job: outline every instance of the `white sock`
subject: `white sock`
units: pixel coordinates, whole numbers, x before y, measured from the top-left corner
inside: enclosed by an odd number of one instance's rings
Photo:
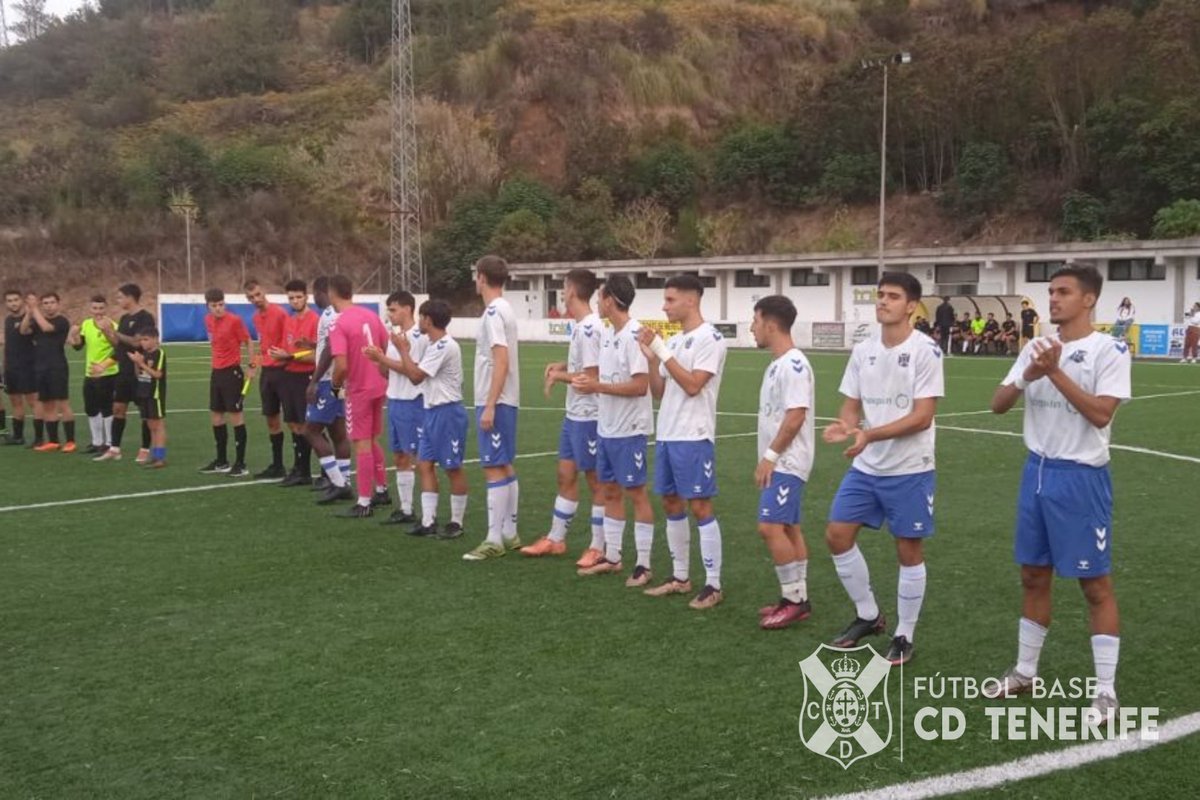
[[[875,620],[879,615],[879,610],[870,585],[869,571],[868,566],[857,545],[846,552],[833,556],[836,572],[850,598],[855,604],[857,617],[866,620]]]
[[[111,445],[112,441],[112,427],[113,417],[110,415],[102,418],[103,434],[103,445]]]
[[[613,563],[620,563],[622,543],[625,525],[625,520],[605,516],[603,522],[605,538],[605,559]]]
[[[637,559],[636,565],[649,569],[651,562],[651,555],[654,531],[654,523],[635,521],[634,528]]]
[[[330,483],[339,488],[347,486],[347,479],[345,474],[340,467],[337,459],[333,456],[320,458],[319,463]]]
[[[398,496],[401,509],[404,513],[412,513],[413,509],[413,502],[415,486],[415,472],[411,470],[397,470],[395,478]]]
[[[87,417],[91,439],[92,446],[99,446],[103,441],[103,424],[102,419],[99,415]]]
[[[600,505],[593,505],[591,511],[591,517],[590,521],[592,538],[590,548],[599,551],[603,551],[605,546],[604,527],[604,506]]]
[[[1106,635],[1093,635],[1091,639],[1097,682],[1097,692],[1115,695],[1115,676],[1118,663],[1120,638],[1116,636]]]
[[[507,511],[507,503],[508,497],[507,484],[502,480],[488,483],[486,492],[487,502],[487,532],[486,541],[498,545],[503,545],[503,535],[504,521]]]
[[[1027,677],[1035,677],[1038,673],[1038,662],[1048,629],[1033,621],[1022,617],[1019,622],[1017,671]]]
[[[677,518],[667,517],[666,524],[666,534],[673,567],[673,576],[676,580],[683,581],[688,580],[690,569],[690,526],[686,513]]]
[[[722,543],[719,525],[715,517],[698,524],[700,543],[700,550],[705,569],[706,579],[706,584],[717,590],[721,589],[722,551]]]
[[[775,570],[780,584],[782,597],[794,603],[798,603],[807,599],[806,576],[807,561],[794,561],[784,565],[776,565]]]
[[[505,488],[505,511],[502,521],[502,535],[505,540],[510,540],[518,536],[518,529],[519,484],[514,474]]]
[[[348,481],[351,470],[352,459],[336,459],[336,460],[337,466],[343,477],[343,484],[338,485],[345,485]]]
[[[898,587],[896,636],[904,636],[911,642],[924,597],[926,584],[926,568],[924,562],[914,566],[900,565]]]
[[[423,492],[420,494],[422,526],[427,527],[433,524],[435,520],[439,500],[439,496],[437,492]]]
[[[549,537],[552,541],[559,542],[565,541],[568,528],[572,521],[578,506],[578,501],[569,500],[559,495],[555,500]]]
[[[456,495],[452,493],[450,497],[451,518],[451,522],[456,523],[461,526],[464,521],[468,498],[467,494]]]

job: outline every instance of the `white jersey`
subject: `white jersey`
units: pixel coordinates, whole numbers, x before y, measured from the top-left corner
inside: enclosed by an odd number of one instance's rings
[[[599,381],[610,384],[627,383],[635,376],[649,373],[648,362],[637,342],[640,325],[631,318],[619,332],[610,327],[605,329],[602,336],[599,363]],[[598,435],[607,438],[617,438],[638,435],[649,435],[653,429],[653,410],[649,387],[643,396],[628,397],[605,394],[598,394]]]
[[[419,399],[423,393],[423,387],[419,384],[415,384],[406,376],[396,371],[388,369],[388,378],[387,399],[412,400]],[[420,364],[429,340],[427,336],[421,334],[418,327],[414,326],[404,333],[410,343],[410,358],[415,364]],[[400,352],[389,338],[387,357],[396,361],[400,361]]]
[[[1024,442],[1029,450],[1046,458],[1067,460],[1096,467],[1108,464],[1111,423],[1103,428],[1096,428],[1072,406],[1048,378],[1044,377],[1029,384],[1025,390],[1023,430]],[[1094,332],[1082,339],[1062,343],[1060,369],[1084,391],[1092,395],[1113,397],[1125,401],[1131,398],[1131,357],[1127,344],[1104,333]],[[1024,347],[1002,384],[1010,385],[1022,376],[1032,359],[1032,341]]]
[[[463,371],[461,349],[458,343],[447,334],[435,342],[429,341],[418,365],[426,377],[419,387],[423,390],[424,406],[427,409],[450,403],[461,403],[463,398]]]
[[[591,313],[581,321],[576,322],[572,331],[568,354],[567,367],[569,373],[576,374],[586,369],[598,367],[601,347],[601,340],[604,327],[598,315]],[[566,402],[566,419],[581,421],[589,421],[597,419],[598,409],[598,395],[581,394],[568,384]]]
[[[758,422],[758,451],[760,459],[773,442],[788,411],[799,408],[807,409],[802,427],[785,450],[780,453],[774,471],[794,476],[807,482],[814,459],[815,403],[814,375],[810,364],[800,349],[792,348],[769,365],[764,375],[760,392]]]
[[[328,346],[329,335],[339,315],[338,311],[331,304],[322,311],[318,319],[317,340],[314,355],[315,363],[319,363],[322,355]],[[323,375],[316,376],[318,381],[332,381],[332,369],[328,369]]]
[[[660,365],[660,375],[666,380],[658,415],[656,435],[660,441],[713,441],[715,437],[717,401],[727,350],[727,345],[722,334],[710,323],[704,322],[690,332],[682,332],[671,337],[667,344],[679,366],[689,372],[700,370],[712,375],[697,395],[689,396],[670,375],[665,365]]]
[[[877,335],[854,346],[839,389],[840,394],[861,401],[864,428],[878,428],[907,416],[917,399],[942,397],[944,393],[942,354],[938,345],[926,335],[914,330],[904,342],[889,350]],[[871,475],[885,476],[921,473],[935,469],[935,425],[931,423],[927,429],[907,436],[870,443],[853,461],[854,468]]]
[[[519,379],[518,338],[516,318],[509,302],[502,296],[489,303],[482,316],[477,341],[474,369],[474,395],[476,407],[486,406],[491,386],[494,364],[492,348],[496,346],[505,346],[508,352],[508,367],[505,381],[496,403],[519,407]]]

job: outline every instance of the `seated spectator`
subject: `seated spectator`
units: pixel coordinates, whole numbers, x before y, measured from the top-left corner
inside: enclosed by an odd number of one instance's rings
[[[984,342],[984,331],[986,323],[980,312],[976,311],[974,318],[969,321],[971,337],[971,352],[978,355],[982,350]]]
[[[982,352],[989,353],[995,353],[999,352],[998,345],[998,340],[1001,333],[1000,323],[995,318],[994,313],[989,312],[983,328],[982,337]]]
[[[974,339],[972,331],[972,322],[969,312],[964,312],[961,319],[957,322],[957,338],[960,344],[961,352],[964,354],[971,352]]]
[[[1017,325],[1011,313],[1006,313],[1006,319],[1001,325],[1001,331],[999,339],[1004,353],[1011,354],[1018,352],[1018,332]]]
[[[923,316],[918,316],[914,326],[915,329],[933,338],[933,329],[928,321]]]

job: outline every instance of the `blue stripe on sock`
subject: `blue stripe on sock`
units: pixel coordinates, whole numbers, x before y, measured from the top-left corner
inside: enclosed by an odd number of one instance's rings
[[[684,512],[677,515],[668,515],[667,518],[669,521],[676,522],[687,519],[687,514],[688,513]]]
[[[575,515],[562,512],[555,508],[553,511],[554,516],[567,521],[571,521]]]
[[[697,521],[697,527],[699,528],[704,527],[713,523],[716,521],[715,516],[706,519]]]

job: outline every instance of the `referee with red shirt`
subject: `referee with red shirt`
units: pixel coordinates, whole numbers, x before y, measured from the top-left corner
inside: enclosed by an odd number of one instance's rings
[[[285,364],[282,397],[282,415],[292,434],[293,454],[293,467],[280,485],[286,487],[312,484],[311,446],[305,433],[305,425],[307,406],[306,391],[315,368],[314,352],[317,338],[318,316],[308,305],[307,285],[303,280],[295,279],[285,285],[290,311],[285,328],[285,348],[272,351],[270,355]]]
[[[259,385],[262,409],[268,427],[272,456],[271,464],[265,469],[255,474],[255,479],[281,479],[287,476],[283,461],[284,435],[282,429],[281,416],[286,388],[285,363],[272,355],[272,351],[283,350],[286,345],[286,332],[289,316],[283,308],[268,301],[264,291],[257,280],[251,279],[244,284],[245,297],[256,309],[251,319],[258,336],[257,353],[252,341],[250,348],[250,367],[252,371],[261,366]]]
[[[199,471],[206,473],[226,473],[234,477],[243,477],[248,474],[245,459],[247,437],[243,411],[244,395],[247,380],[241,366],[241,351],[243,343],[249,343],[250,339],[246,326],[238,315],[227,312],[223,290],[213,288],[204,293],[209,314],[203,320],[212,346],[212,369],[210,381],[210,411],[216,450],[216,458]],[[230,466],[227,453],[228,437],[227,418],[234,426],[236,461]]]

